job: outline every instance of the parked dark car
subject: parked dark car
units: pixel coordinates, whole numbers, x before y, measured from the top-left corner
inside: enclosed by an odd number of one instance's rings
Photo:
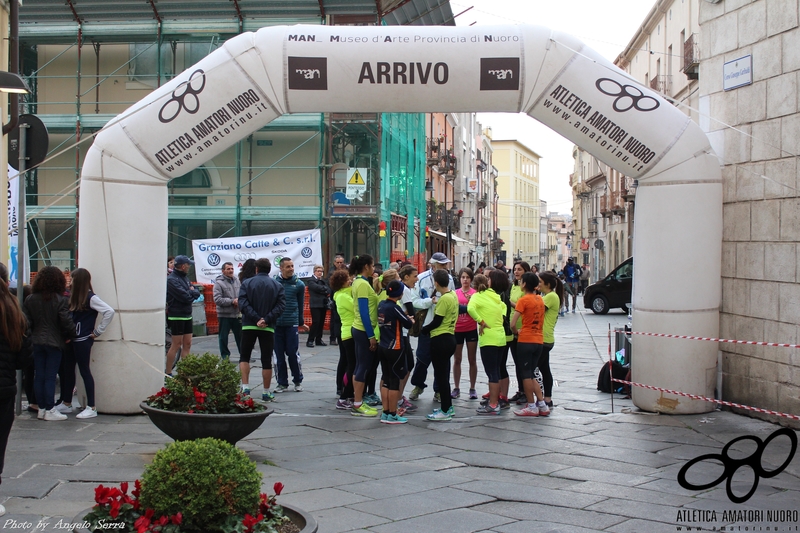
[[[632,292],[633,266],[632,256],[622,263],[603,279],[587,287],[584,293],[584,307],[591,310],[596,314],[606,314],[610,309],[619,308],[628,313],[627,304],[631,302]]]

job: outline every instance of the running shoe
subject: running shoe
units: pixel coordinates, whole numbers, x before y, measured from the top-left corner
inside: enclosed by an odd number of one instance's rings
[[[577,313],[576,312],[575,308],[573,308],[572,311],[573,314]]]
[[[250,389],[245,387],[246,388],[242,388],[242,395],[249,396],[250,394]]]
[[[423,393],[424,389],[420,387],[416,386],[415,386],[409,396],[410,401],[415,401],[419,399],[419,396]]]
[[[386,423],[390,415],[386,412],[382,412],[380,418],[380,422],[382,423]]]
[[[522,416],[539,417],[539,411],[537,407],[532,408],[528,406],[524,407],[526,408],[520,409],[513,409],[513,413],[518,416]]]
[[[67,413],[73,413],[73,409],[72,405],[68,406],[63,403],[59,403],[59,404],[55,406],[55,408],[58,412],[66,414]]]
[[[469,399],[472,400],[477,399],[478,397],[476,390],[476,389],[473,388],[469,390]]]
[[[426,419],[432,421],[447,421],[452,420],[453,416],[450,411],[445,412],[435,408],[431,414],[426,415]]]
[[[500,412],[500,406],[492,407],[488,404],[476,409],[477,414],[482,415],[498,415]]]
[[[406,409],[402,407],[398,407],[396,412],[398,416],[404,416],[406,413]]]
[[[374,394],[365,395],[363,399],[363,401],[369,405],[369,406],[373,407],[381,404],[382,402],[380,398],[377,394],[373,393]]]
[[[404,408],[407,412],[411,412],[416,411],[417,407],[417,406],[408,401],[408,400],[404,395],[398,403],[398,407],[400,407]]]
[[[288,390],[288,385],[283,385],[279,384],[279,386],[278,384],[274,390],[274,393],[282,393]]]
[[[525,399],[525,395],[522,391],[518,391],[508,400],[511,402],[516,402],[518,403],[520,399]]]
[[[354,416],[369,417],[373,417],[377,416],[378,412],[377,410],[369,406],[365,403],[362,403],[357,409],[354,405],[351,409],[351,414]]]
[[[456,399],[460,397],[460,388],[454,388],[451,393],[451,397],[452,399]]]
[[[437,393],[434,393],[434,402],[441,403],[441,396],[439,392],[435,392]]]
[[[542,401],[537,404],[539,417],[540,416],[549,416],[550,412],[549,408],[548,407],[545,402]]]
[[[548,408],[552,409],[554,406],[553,402],[551,401],[547,401],[549,402],[545,402],[548,407]]]
[[[501,410],[505,410],[510,409],[510,402],[506,399],[501,397],[499,400],[499,407]]]
[[[301,384],[295,384],[294,387],[294,391],[297,392],[301,392],[304,390]]]
[[[269,392],[270,391],[264,391],[262,394],[262,401],[267,402],[272,402],[276,399],[275,398],[274,394]]]
[[[352,409],[352,402],[346,399],[338,399],[336,405],[336,409],[343,410],[347,410]]]
[[[399,414],[395,415],[388,415],[386,419],[381,419],[382,423],[394,425],[400,424],[404,424],[408,422],[408,420]]]
[[[485,393],[482,397],[482,399],[488,399],[490,396],[490,392]]]
[[[86,407],[81,413],[77,414],[76,418],[79,419],[84,419],[93,418],[97,416],[97,413],[96,408],[88,407]]]

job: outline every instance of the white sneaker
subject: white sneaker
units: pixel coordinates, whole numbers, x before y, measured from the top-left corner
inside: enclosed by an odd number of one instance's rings
[[[302,386],[303,385],[297,384],[294,387],[294,391],[297,392],[301,392],[304,390]]]
[[[86,407],[83,411],[76,416],[77,419],[85,419],[92,418],[97,416],[97,412],[95,408],[90,407]]]
[[[73,409],[72,405],[68,406],[63,403],[61,403],[55,406],[56,411],[57,410],[61,413],[72,413],[74,409]]]
[[[6,510],[4,506],[2,505],[0,505],[0,516],[2,516],[6,514]]]
[[[60,412],[54,407],[54,408],[50,410],[45,412],[44,417],[44,421],[53,421],[66,420],[68,417],[64,414]]]
[[[37,419],[42,420],[43,420],[45,415],[46,411],[45,409],[40,409],[38,410]]]

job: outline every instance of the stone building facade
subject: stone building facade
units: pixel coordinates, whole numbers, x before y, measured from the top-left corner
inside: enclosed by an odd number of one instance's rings
[[[800,76],[800,31],[797,0],[711,0],[700,3],[700,121],[723,165],[724,198],[723,203],[722,285],[721,334],[722,338],[797,344],[800,319],[800,205],[797,156],[800,151],[800,116],[797,90]],[[724,399],[792,414],[800,414],[800,349],[721,344]],[[691,265],[681,265],[685,275],[691,275]],[[733,71],[742,75],[732,83]],[[781,423],[798,424],[781,418]]]

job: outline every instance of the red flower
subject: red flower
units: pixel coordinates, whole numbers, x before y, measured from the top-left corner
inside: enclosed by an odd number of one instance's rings
[[[178,512],[170,518],[171,523],[175,525],[180,525],[182,522],[182,513]]]
[[[164,526],[168,524],[169,520],[169,518],[165,515],[163,516],[161,516],[156,522],[156,524],[160,526]]]
[[[280,482],[276,482],[273,487],[276,496],[280,495],[284,487],[284,485]]]
[[[122,482],[120,486],[123,494],[127,495],[128,488],[129,486],[128,482],[124,481],[126,482]]]
[[[242,523],[245,528],[245,533],[253,533],[253,527],[259,522],[263,519],[263,516],[260,512],[257,517],[253,517],[246,513]]]
[[[112,518],[117,518],[122,505],[122,502],[119,500],[113,500],[111,503],[110,509],[109,513]]]
[[[141,490],[141,485],[140,480],[136,479],[134,485],[134,489],[131,493],[134,498],[138,498]]]
[[[97,504],[103,505],[107,504],[111,502],[122,494],[117,488],[111,487],[104,487],[103,485],[99,485],[95,490],[95,500]]]
[[[162,386],[161,390],[154,395],[156,398],[160,398],[168,395],[172,392],[170,390]]]
[[[193,387],[193,393],[195,398],[195,402],[200,405],[202,405],[205,401],[205,397],[206,399],[207,395],[208,394],[200,392],[196,387]]]

